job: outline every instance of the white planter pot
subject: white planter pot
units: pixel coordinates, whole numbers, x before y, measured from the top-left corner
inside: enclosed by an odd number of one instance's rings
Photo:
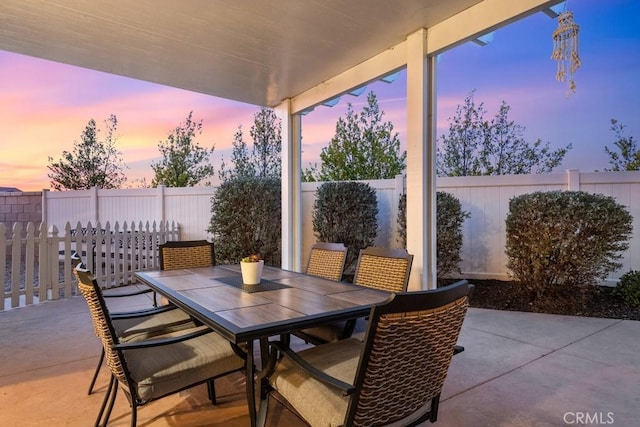
[[[261,277],[264,264],[263,260],[256,262],[240,262],[243,281],[243,284],[250,285],[259,284],[261,280]]]

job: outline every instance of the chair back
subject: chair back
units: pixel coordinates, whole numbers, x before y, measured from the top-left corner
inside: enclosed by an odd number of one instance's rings
[[[359,256],[353,283],[359,285],[391,292],[406,292],[412,265],[413,255],[408,254],[405,249],[393,249],[378,247],[369,247],[361,250]]]
[[[191,241],[169,241],[159,246],[160,266],[161,270],[168,270],[203,267],[206,267],[215,265],[215,257],[214,244],[205,240],[195,240]]]
[[[81,283],[76,272],[76,267],[80,266],[84,268],[82,259],[78,252],[74,251],[70,257],[71,261],[72,269],[73,273],[75,274],[78,281],[78,289],[81,294],[87,299],[85,292],[87,290],[83,288]],[[94,327],[94,331],[96,335],[100,338],[101,332],[96,325],[96,321],[93,320],[93,313],[92,316],[92,323]],[[88,304],[90,302],[87,300]]]
[[[306,271],[307,274],[337,281],[341,281],[348,248],[342,243],[317,242],[312,246]]]
[[[124,357],[121,352],[113,348],[119,341],[100,287],[93,275],[83,264],[78,264],[74,271],[78,281],[78,289],[85,299],[89,307],[91,317],[96,333],[102,342],[106,361],[113,375],[123,387],[128,397],[130,398],[130,378]]]
[[[364,347],[355,378],[355,391],[349,404],[345,425],[364,426],[385,425],[402,420],[401,425],[413,424],[414,419],[435,421],[441,392],[465,315],[473,286],[465,282],[431,291],[411,292],[393,295],[388,302],[372,307]]]

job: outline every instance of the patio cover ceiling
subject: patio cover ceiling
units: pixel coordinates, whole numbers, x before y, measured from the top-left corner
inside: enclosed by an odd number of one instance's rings
[[[481,2],[489,10],[503,9],[505,2],[498,0],[268,0],[225,1],[221,0],[113,0],[109,1],[81,0],[3,0],[0,5],[0,49],[234,100],[264,106],[276,106],[286,99],[293,98],[405,41],[408,35],[422,28],[432,28]],[[467,40],[480,34],[467,34]],[[522,0],[537,5],[540,1]],[[489,29],[480,25],[481,32]]]
[[[300,112],[405,67],[407,71],[407,234],[414,237],[407,243],[407,250],[414,255],[409,290],[435,287],[435,185],[434,96],[435,54],[475,38],[518,19],[557,4],[562,0],[305,0],[135,0],[1,0],[0,5],[0,49],[258,105],[275,107],[283,119],[282,206],[282,267],[300,271],[302,256],[300,175],[301,125]]]

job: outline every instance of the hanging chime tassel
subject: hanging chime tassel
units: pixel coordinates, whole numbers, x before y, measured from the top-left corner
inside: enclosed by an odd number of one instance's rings
[[[576,86],[574,76],[575,72],[581,65],[579,54],[578,43],[579,26],[573,20],[573,13],[568,11],[560,14],[558,18],[558,28],[554,31],[553,36],[554,46],[551,58],[557,62],[557,70],[556,79],[561,82],[568,82],[567,98],[571,93],[575,93]]]

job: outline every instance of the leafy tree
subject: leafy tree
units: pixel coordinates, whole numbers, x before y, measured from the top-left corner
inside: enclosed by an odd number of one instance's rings
[[[95,186],[106,189],[119,188],[127,181],[122,168],[127,166],[121,161],[121,153],[115,148],[117,125],[117,119],[115,115],[110,115],[109,119],[105,120],[106,128],[106,136],[104,140],[98,140],[98,130],[94,119],[90,119],[81,136],[81,142],[75,142],[73,152],[63,151],[62,156],[56,163],[52,157],[48,157],[49,164],[48,169],[52,172],[47,175],[54,190],[75,190],[88,189]]]
[[[609,157],[609,162],[613,168],[604,170],[608,171],[631,171],[640,170],[640,150],[637,145],[636,140],[634,140],[633,136],[627,137],[624,134],[624,128],[626,127],[615,119],[611,119],[611,129],[615,134],[617,140],[613,143],[619,152],[619,153],[611,150],[607,147],[604,148]]]
[[[201,147],[194,142],[196,135],[202,133],[202,121],[198,122],[193,121],[192,116],[193,112],[190,112],[184,123],[174,129],[168,136],[166,141],[159,142],[158,147],[163,159],[157,162],[152,162],[151,166],[155,174],[152,180],[152,188],[162,184],[169,187],[192,187],[214,174],[213,166],[208,163],[209,157],[214,151],[213,145],[210,149]]]
[[[281,123],[277,118],[273,109],[263,107],[254,117],[254,124],[250,130],[250,134],[253,140],[253,149],[251,161],[257,177],[281,177],[281,149],[282,145],[281,130]]]
[[[441,143],[437,148],[437,172],[439,176],[462,176],[548,173],[560,164],[571,146],[552,151],[548,143],[544,145],[539,139],[532,144],[525,141],[523,135],[525,128],[508,119],[510,107],[503,101],[496,116],[489,122],[484,119],[485,110],[483,103],[475,105],[474,90],[465,99],[464,105],[457,107],[455,116],[450,120],[449,136],[442,135],[440,139]]]
[[[465,98],[464,106],[457,105],[455,117],[450,118],[449,137],[440,136],[445,149],[441,150],[438,144],[437,149],[436,168],[439,176],[459,176],[480,175],[480,160],[477,154],[482,146],[487,124],[484,120],[485,111],[483,102],[477,107],[473,98],[474,90]]]
[[[303,181],[338,181],[394,178],[406,168],[406,152],[400,152],[400,141],[397,133],[393,132],[393,124],[389,122],[383,122],[383,113],[379,108],[375,93],[371,92],[367,96],[368,105],[364,107],[361,114],[354,112],[352,105],[348,104],[346,118],[340,118],[336,125],[336,132],[328,147],[323,148],[320,155],[321,161],[321,169],[317,171],[317,165],[312,166],[303,172]]]
[[[253,140],[253,146],[250,153],[243,135],[242,127],[240,124],[234,136],[232,157],[233,169],[226,170],[224,159],[218,175],[222,181],[237,177],[281,177],[281,148],[282,144],[281,131],[281,123],[272,109],[264,107],[254,115],[254,122],[250,130],[250,135]]]
[[[244,177],[255,176],[255,171],[250,161],[248,152],[247,145],[243,138],[242,125],[238,125],[238,129],[234,135],[232,157],[232,162],[234,165],[234,169],[230,170],[226,170],[226,164],[223,159],[218,173],[221,180],[223,181],[237,177]]]
[[[548,144],[542,146],[542,142],[539,138],[531,146],[522,138],[525,128],[508,119],[509,106],[503,101],[495,117],[487,128],[488,136],[485,140],[481,157],[482,175],[528,174],[532,173],[549,173],[561,163],[571,145],[555,151],[551,151]]]

